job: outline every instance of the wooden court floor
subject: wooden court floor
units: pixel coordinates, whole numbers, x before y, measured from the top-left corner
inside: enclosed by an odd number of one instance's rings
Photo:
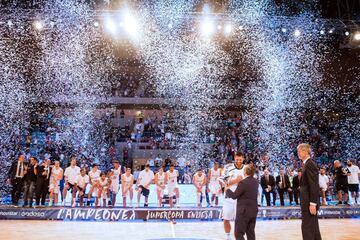
[[[166,222],[78,222],[17,220],[0,220],[0,240],[49,240],[64,239],[109,240],[113,239],[120,240],[133,240],[184,239],[219,240],[224,239],[224,235],[221,221],[178,221],[176,225]],[[301,240],[301,235],[300,228],[301,220],[258,220],[256,228],[257,239],[272,240]],[[319,221],[323,240],[360,240],[360,219],[328,219]]]

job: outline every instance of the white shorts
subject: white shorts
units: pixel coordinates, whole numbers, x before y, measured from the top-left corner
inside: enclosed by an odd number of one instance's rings
[[[237,201],[235,200],[226,198],[223,202],[223,219],[226,220],[235,220],[236,212],[236,207]]]
[[[209,187],[211,194],[213,194],[217,196],[220,194],[221,187],[219,183],[220,182],[210,182]]]
[[[120,185],[118,184],[111,184],[110,191],[113,193],[117,194],[119,191],[119,189]]]
[[[179,187],[178,186],[177,184],[173,185],[168,185],[168,193],[169,197],[173,197],[175,194],[175,189]]]
[[[130,197],[130,192],[132,189],[133,188],[128,188],[128,190],[123,194],[121,195],[124,197],[126,197],[128,194]],[[125,186],[123,187],[127,187],[129,186]]]
[[[54,193],[57,194],[58,194],[60,190],[60,186],[56,184],[51,183],[49,186],[49,190],[51,191],[52,189]]]
[[[105,188],[103,188],[100,198],[103,199],[105,199],[106,200],[108,196],[107,197],[108,190],[107,192],[108,188],[107,187]]]

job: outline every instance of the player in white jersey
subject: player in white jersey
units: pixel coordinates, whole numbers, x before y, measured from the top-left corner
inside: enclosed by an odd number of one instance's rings
[[[239,182],[243,179],[244,175],[243,168],[244,155],[238,151],[235,156],[235,162],[225,165],[224,170],[224,176],[222,177],[223,181],[222,181],[225,186],[229,186],[232,191],[235,191]],[[223,204],[223,214],[224,230],[226,235],[226,239],[231,239],[230,233],[231,231],[231,226],[230,221],[235,219],[236,211],[236,204],[237,204],[236,200],[229,198],[225,198]]]
[[[358,166],[353,164],[353,160],[349,159],[348,161],[347,159],[347,168],[350,173],[348,176],[348,180],[349,192],[351,193],[352,201],[353,199],[353,204],[358,204],[360,203],[359,194],[359,181],[360,173],[359,168]]]
[[[88,194],[87,203],[88,207],[90,205],[90,201],[93,194],[93,192],[98,192],[97,187],[97,183],[100,178],[101,171],[98,168],[98,166],[95,162],[92,166],[92,167],[88,174],[90,182],[90,189]],[[98,202],[96,202],[95,205],[98,205]],[[98,199],[97,197],[96,199]]]
[[[133,193],[134,176],[131,173],[131,168],[127,168],[125,173],[121,175],[121,183],[122,191],[123,203],[123,207],[126,208],[126,198],[129,192],[130,198],[130,207],[132,207]]]
[[[193,179],[193,183],[196,189],[197,195],[197,206],[200,207],[201,207],[202,201],[201,201],[205,196],[205,190],[207,182],[206,176],[203,170],[202,169],[198,169],[196,173],[194,174]]]
[[[140,206],[140,202],[141,194],[145,197],[145,200],[144,207],[148,207],[148,199],[150,192],[150,186],[152,183],[154,179],[154,174],[152,170],[150,170],[150,165],[148,164],[146,164],[144,170],[140,172],[140,173],[137,180],[136,187],[137,185],[136,189],[138,192],[137,201],[138,199],[138,206]]]
[[[67,192],[67,191],[71,189],[72,191],[72,196],[73,196],[74,192],[74,186],[77,175],[80,173],[80,167],[76,166],[76,158],[72,156],[70,166],[66,168],[64,173],[65,183],[63,191],[63,204],[65,207],[65,203]],[[73,205],[73,197],[72,198],[71,203],[71,205]]]
[[[114,159],[113,164],[114,168],[112,169],[110,174],[111,178],[111,185],[110,189],[111,193],[111,203],[112,207],[114,207],[116,202],[116,196],[119,190],[120,186],[120,179],[122,172],[121,167],[118,161]]]
[[[102,172],[98,181],[97,182],[97,186],[98,192],[97,194],[95,207],[99,206],[98,205],[99,199],[102,199],[102,206],[105,207],[106,207],[107,203],[107,199],[108,197],[109,191],[111,184],[111,178],[107,177],[106,173],[104,172]]]
[[[60,166],[60,162],[59,161],[55,161],[54,165],[52,168],[50,178],[49,193],[50,191],[49,202],[49,206],[53,206],[53,201],[56,206],[58,202],[58,194],[60,191],[60,182],[63,176],[63,170]]]
[[[221,170],[219,167],[219,166],[218,162],[214,162],[214,166],[211,170],[210,168],[208,179],[209,177],[209,188],[211,195],[211,205],[214,206],[214,200],[215,202],[215,206],[218,206],[218,197],[221,193],[221,186],[219,180],[219,179],[221,176]]]
[[[157,191],[158,205],[160,208],[162,205],[162,200],[164,193],[164,192],[166,185],[166,174],[163,169],[163,166],[161,166],[158,168],[158,172],[155,175],[154,181],[156,186]]]
[[[80,171],[80,173],[77,177],[75,182],[74,191],[75,189],[74,199],[76,196],[76,192],[78,192],[79,204],[82,208],[83,206],[83,198],[84,198],[87,185],[89,182],[89,177],[86,173],[86,168],[82,168]],[[72,206],[73,207],[75,207],[76,203],[75,200]]]
[[[170,208],[173,207],[173,197],[175,194],[176,198],[176,202],[178,205],[180,196],[179,191],[178,181],[179,173],[177,169],[176,171],[174,164],[171,164],[169,169],[166,173],[167,181],[168,193],[170,201],[169,200]]]

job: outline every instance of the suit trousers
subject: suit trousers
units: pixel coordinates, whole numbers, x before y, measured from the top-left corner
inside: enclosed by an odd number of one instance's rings
[[[12,190],[11,192],[12,204],[17,205],[20,198],[21,192],[22,192],[23,184],[23,179],[21,178],[16,178],[12,180]]]
[[[275,206],[276,196],[276,192],[273,190],[269,192],[263,191],[264,196],[265,195],[267,206],[271,206],[271,193],[273,196],[273,201],[272,201],[274,206]]]
[[[321,240],[321,236],[319,226],[318,219],[318,215],[312,215],[308,212],[306,212],[302,211],[302,225],[301,225],[303,240]]]
[[[36,205],[38,205],[40,204],[40,200],[41,198],[41,203],[44,207],[46,198],[48,192],[49,182],[49,180],[43,177],[38,177],[36,183],[36,189],[35,193],[36,201]]]
[[[247,240],[256,240],[255,233],[256,217],[249,217],[242,215],[238,217],[240,218],[236,218],[235,223],[235,236],[236,240],[245,240],[244,236],[246,233]]]
[[[36,183],[35,181],[27,180],[24,183],[24,205],[26,205],[30,204],[31,207],[32,205],[33,199],[33,195]]]
[[[293,197],[296,204],[297,205],[299,205],[299,190],[294,188],[293,189]]]
[[[285,205],[284,198],[284,193],[288,192],[288,190],[286,189],[281,189],[279,188],[278,190],[280,201],[281,206],[284,206]],[[289,193],[290,203],[292,202],[292,197],[291,193]]]

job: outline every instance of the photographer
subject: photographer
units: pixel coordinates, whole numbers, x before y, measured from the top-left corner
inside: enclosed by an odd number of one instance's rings
[[[352,174],[345,168],[343,168],[341,163],[339,160],[335,160],[337,161],[334,161],[334,169],[335,183],[336,193],[337,191],[339,201],[337,205],[341,205],[343,202],[344,199],[344,205],[349,205],[347,201],[348,197],[348,178],[346,178]],[[343,191],[344,195],[344,197],[343,199],[342,193]]]

